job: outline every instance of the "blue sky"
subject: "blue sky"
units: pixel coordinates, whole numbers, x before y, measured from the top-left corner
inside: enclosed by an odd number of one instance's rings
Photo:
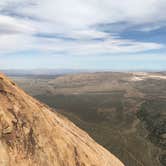
[[[158,70],[166,70],[166,17],[165,13],[166,9],[166,0],[127,0],[123,1],[117,0],[46,0],[36,0],[35,2],[31,0],[0,0],[0,69],[21,69],[46,68],[53,69],[58,68],[67,69],[65,68],[78,69],[121,70]]]

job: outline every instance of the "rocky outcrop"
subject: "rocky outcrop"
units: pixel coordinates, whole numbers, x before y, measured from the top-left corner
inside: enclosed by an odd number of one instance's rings
[[[47,106],[34,99],[25,93],[19,88],[14,83],[4,76],[5,75],[0,74],[0,165],[3,166],[123,166],[123,164],[114,156],[102,147],[89,137],[89,135],[77,127],[71,122],[67,119],[52,110]]]

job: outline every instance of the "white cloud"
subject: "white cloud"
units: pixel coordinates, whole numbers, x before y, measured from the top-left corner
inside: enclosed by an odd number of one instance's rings
[[[35,44],[35,39],[27,35],[21,34],[17,34],[9,35],[11,34],[7,35],[8,34],[4,35],[1,35],[0,38],[0,55],[2,55],[8,53],[14,53],[19,51],[30,50],[34,48]]]
[[[47,20],[51,21],[56,24],[60,25],[64,25],[73,28],[80,28],[104,22],[112,23],[120,21],[127,21],[131,23],[136,23],[140,24],[147,23],[157,23],[161,21],[166,21],[166,17],[165,12],[166,8],[166,4],[165,0],[127,0],[123,1],[119,0],[81,0],[69,0],[71,1],[63,0],[40,0],[36,1],[37,6],[31,6],[28,8],[22,8],[21,12],[25,14],[34,15]]]
[[[153,28],[148,26],[144,27],[141,26],[140,30],[144,31],[148,31],[159,28],[165,24],[166,20],[165,10],[166,10],[166,0],[124,0],[126,1],[118,0],[73,0],[38,0],[34,1],[22,0],[0,0],[0,49],[1,49],[0,53],[17,51],[30,49],[34,49],[48,52],[52,51],[53,52],[66,52],[69,54],[77,54],[81,55],[111,53],[131,53],[147,51],[148,50],[159,49],[164,47],[164,45],[153,42],[141,42],[130,40],[120,39],[120,36],[109,33],[103,32],[97,29],[95,25],[102,24],[123,22],[127,22],[126,28],[129,25],[149,25],[153,24]],[[63,37],[60,39],[52,38],[50,39],[34,37],[35,33],[48,34],[59,34]],[[65,38],[71,38],[75,41],[66,41]],[[28,18],[36,18],[41,21],[32,20]],[[8,17],[3,15],[8,14]],[[15,13],[13,15],[9,13]]]
[[[23,20],[21,20],[13,18],[14,17],[0,15],[0,34],[8,34],[23,33],[31,33],[35,32],[35,28],[33,28],[33,27],[30,23]]]
[[[135,42],[134,42],[131,40],[127,40],[115,39],[111,38],[104,41],[99,42],[94,40],[95,41],[70,41],[70,42],[62,40],[56,39],[57,40],[47,39],[44,38],[39,40],[41,41],[36,43],[40,43],[37,47],[39,50],[47,52],[56,52],[61,53],[59,52],[64,52],[71,55],[89,55],[104,54],[108,54],[127,53],[134,53],[141,52],[145,51],[150,50],[160,49],[164,47],[164,45],[155,43]]]

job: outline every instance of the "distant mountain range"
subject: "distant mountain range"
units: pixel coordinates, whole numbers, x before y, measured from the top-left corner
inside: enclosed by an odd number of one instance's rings
[[[9,76],[49,76],[47,75],[52,76],[68,74],[72,74],[85,73],[104,72],[123,72],[121,71],[105,70],[99,70],[83,69],[0,69],[1,72]],[[122,71],[125,72],[152,72],[166,74],[166,72],[164,71],[159,72],[161,71]]]
[[[88,70],[72,69],[32,69],[28,70],[22,69],[24,70],[18,69],[7,69],[5,70],[4,69],[0,70],[0,71],[9,76],[20,76],[27,75],[25,76],[32,75],[36,76],[39,75],[57,75],[70,74],[74,74],[88,72],[95,72],[93,71]]]

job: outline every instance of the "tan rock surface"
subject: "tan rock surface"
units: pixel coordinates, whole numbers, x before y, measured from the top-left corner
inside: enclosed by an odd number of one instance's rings
[[[54,112],[47,106],[39,102],[28,95],[7,78],[4,75],[0,74],[0,166],[124,166],[118,159],[97,143],[89,137],[89,135],[77,127],[71,122],[62,116]]]

